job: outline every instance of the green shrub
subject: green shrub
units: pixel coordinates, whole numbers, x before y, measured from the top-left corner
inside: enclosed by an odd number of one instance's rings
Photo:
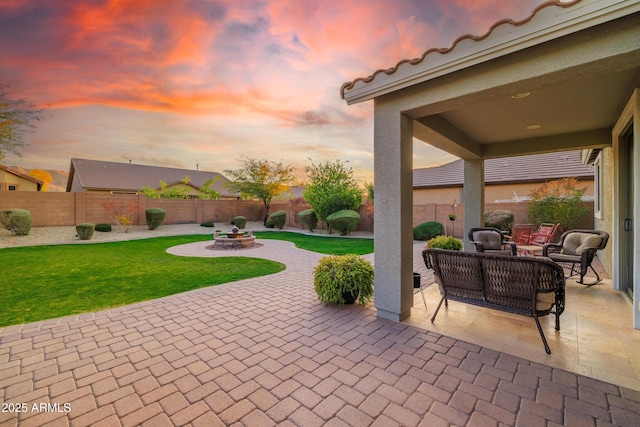
[[[269,217],[269,218],[277,229],[282,229],[284,226],[286,222],[286,212],[284,211],[279,211],[272,213]]]
[[[359,213],[353,210],[347,210],[349,209],[336,212],[328,216],[326,220],[329,230],[329,234],[334,227],[338,231],[343,235],[347,235],[356,229],[360,221],[360,217]]]
[[[413,240],[429,240],[443,234],[443,225],[439,222],[433,221],[429,221],[418,225],[413,230]]]
[[[77,235],[78,236],[80,240],[90,240],[93,234],[95,229],[95,225],[91,223],[81,223],[76,225],[76,229]]]
[[[0,221],[5,229],[16,235],[28,235],[32,224],[32,220],[30,212],[27,210],[15,208],[0,211]]]
[[[308,209],[302,211],[298,213],[298,217],[300,222],[303,226],[305,228],[312,232],[317,228],[318,219],[313,209]]]
[[[269,218],[264,224],[266,228],[270,228],[271,229],[275,228],[275,224]]]
[[[485,213],[484,218],[484,227],[491,227],[510,233],[513,227],[514,220],[514,216],[513,212],[505,210],[496,209],[489,212]]]
[[[452,236],[438,236],[428,240],[426,247],[431,248],[436,248],[452,250],[461,251],[463,246],[462,242],[458,239]]]
[[[527,212],[529,221],[538,227],[542,223],[549,223],[560,224],[564,230],[574,229],[578,227],[582,218],[589,215],[590,211],[581,200],[587,188],[578,188],[579,182],[576,178],[571,177],[545,183],[530,193],[530,199],[527,205]]]
[[[164,220],[166,215],[166,211],[160,208],[151,207],[145,210],[145,214],[147,225],[149,230],[153,230],[158,228]]]
[[[95,231],[104,232],[110,232],[112,231],[112,227],[111,224],[102,223],[100,224],[96,224],[95,229]]]
[[[206,221],[199,224],[203,227],[214,227],[215,225],[213,221]]]
[[[241,229],[245,228],[247,220],[248,219],[244,216],[238,216],[234,217],[231,223]]]
[[[320,259],[319,263],[314,270],[314,287],[320,301],[326,304],[332,303],[344,304],[350,301],[350,296],[354,302],[356,299],[363,305],[369,302],[373,295],[374,289],[373,285],[374,275],[374,269],[370,262],[360,256],[354,255],[341,255],[339,256],[326,256]]]

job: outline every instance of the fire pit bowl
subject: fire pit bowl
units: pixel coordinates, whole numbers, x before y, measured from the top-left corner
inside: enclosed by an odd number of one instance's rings
[[[230,233],[222,233],[216,232],[214,235],[214,242],[213,249],[239,249],[256,247],[255,238],[250,231],[246,234],[244,232],[240,232],[238,228],[234,227]]]

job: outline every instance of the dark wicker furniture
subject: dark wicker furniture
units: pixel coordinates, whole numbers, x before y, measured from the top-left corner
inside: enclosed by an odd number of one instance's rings
[[[504,234],[499,229],[490,227],[483,227],[481,228],[471,228],[468,233],[470,243],[474,244],[477,252],[501,255],[516,255],[517,251],[515,242],[508,242]]]
[[[575,276],[579,272],[575,269],[578,264],[581,270],[579,270],[580,278],[577,283],[589,286],[599,283],[601,279],[599,275],[592,266],[592,263],[597,251],[605,248],[609,239],[609,233],[597,230],[571,230],[562,234],[558,243],[548,243],[543,246],[543,256],[548,257],[557,263],[566,264],[571,264],[571,271],[569,277]],[[589,283],[584,283],[584,277],[586,274],[589,267],[597,277],[596,281]]]
[[[539,321],[538,317],[555,313],[555,330],[560,331],[559,317],[564,310],[565,298],[565,279],[562,267],[547,259],[462,252],[437,249],[425,249],[422,254],[427,267],[434,270],[434,277],[440,288],[442,297],[431,320],[433,323],[443,302],[448,306],[448,299],[527,316],[534,318],[547,355],[551,352]]]

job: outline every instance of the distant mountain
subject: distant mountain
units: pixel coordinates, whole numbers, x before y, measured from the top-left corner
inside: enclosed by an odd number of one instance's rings
[[[49,192],[65,192],[69,175],[68,171],[54,170],[48,170],[40,169],[49,173],[52,177],[52,181],[46,185]],[[27,169],[20,166],[8,166],[12,169],[24,174],[29,175],[29,172],[35,169]]]

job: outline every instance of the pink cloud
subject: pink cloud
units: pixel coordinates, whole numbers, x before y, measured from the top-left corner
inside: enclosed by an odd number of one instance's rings
[[[402,59],[418,57],[430,47],[449,47],[458,36],[468,33],[484,34],[495,21],[505,18],[524,19],[539,1],[469,0],[394,0],[291,1],[287,0],[232,0],[192,2],[169,0],[124,0],[45,2],[38,0],[4,0],[0,6],[0,75],[13,90],[43,106],[65,112],[57,119],[76,126],[85,123],[81,137],[95,145],[114,123],[99,126],[99,114],[144,117],[149,128],[121,120],[123,128],[114,141],[130,145],[122,156],[133,156],[137,145],[152,139],[163,141],[162,135],[185,139],[185,147],[195,152],[185,163],[194,163],[196,149],[211,146],[211,140],[234,147],[249,142],[287,141],[293,147],[298,139],[307,141],[299,150],[305,162],[307,146],[328,145],[317,154],[338,152],[345,147],[361,160],[352,161],[366,166],[370,160],[372,107],[368,105],[346,107],[338,93],[342,83],[394,65]],[[80,143],[61,126],[55,126],[57,143],[72,141],[77,152]],[[231,150],[216,145],[215,155]],[[51,142],[51,135],[37,135],[33,137]],[[150,120],[147,114],[156,114],[164,120]],[[92,110],[85,116],[79,115],[82,108]],[[89,142],[82,152],[92,152]],[[166,124],[165,117],[173,117],[171,125]],[[104,110],[91,108],[96,105],[108,107]],[[289,150],[287,157],[297,154]]]

